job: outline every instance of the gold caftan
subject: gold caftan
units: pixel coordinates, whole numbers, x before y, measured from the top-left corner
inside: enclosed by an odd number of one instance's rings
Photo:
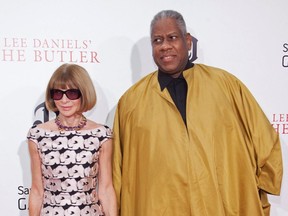
[[[187,103],[187,129],[167,89],[161,91],[156,72],[145,77],[129,89],[119,100],[114,123],[114,138],[113,179],[119,205],[121,216],[247,216],[256,216],[269,215],[270,204],[267,199],[267,193],[279,195],[282,176],[282,161],[279,137],[247,88],[234,76],[223,70],[195,63],[194,67],[182,72],[188,84]]]

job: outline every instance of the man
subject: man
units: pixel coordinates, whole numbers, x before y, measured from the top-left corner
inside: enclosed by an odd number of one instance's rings
[[[279,194],[282,177],[282,162],[279,138],[259,106],[247,88],[234,76],[223,70],[199,64],[194,64],[189,61],[189,53],[192,43],[191,35],[186,32],[186,26],[182,16],[178,12],[169,10],[159,12],[151,22],[151,39],[154,60],[158,67],[158,71],[152,73],[145,77],[129,89],[119,100],[114,123],[114,151],[113,172],[114,184],[118,199],[121,216],[220,216],[229,215],[254,216],[269,215],[270,206],[267,199],[267,194]]]

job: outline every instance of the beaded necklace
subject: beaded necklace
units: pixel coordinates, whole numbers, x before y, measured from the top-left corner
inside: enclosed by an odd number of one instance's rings
[[[86,124],[87,120],[85,116],[83,115],[82,114],[82,118],[81,120],[77,126],[66,126],[62,124],[59,118],[59,117],[58,115],[55,119],[55,122],[58,127],[59,130],[61,131],[65,130],[63,131],[76,131],[82,129]]]

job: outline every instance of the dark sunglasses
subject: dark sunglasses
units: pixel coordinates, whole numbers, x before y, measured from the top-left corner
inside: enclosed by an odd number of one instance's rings
[[[51,98],[54,100],[61,100],[64,94],[66,95],[68,99],[73,100],[79,99],[81,97],[81,93],[79,89],[69,89],[65,91],[63,91],[59,89],[52,89],[50,90]]]

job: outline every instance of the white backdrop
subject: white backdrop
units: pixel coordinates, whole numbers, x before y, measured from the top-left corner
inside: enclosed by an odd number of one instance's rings
[[[0,196],[1,216],[28,216],[27,201],[31,179],[26,137],[28,130],[35,121],[44,121],[43,106],[44,94],[47,83],[54,70],[64,62],[70,62],[80,64],[88,70],[94,82],[98,97],[98,105],[86,115],[99,123],[112,124],[114,107],[125,90],[146,74],[154,70],[149,39],[149,25],[154,14],[163,9],[174,9],[182,13],[186,21],[188,30],[198,41],[197,46],[198,50],[196,62],[203,63],[225,69],[240,78],[249,88],[281,137],[284,162],[284,178],[280,197],[269,196],[272,207],[271,216],[288,216],[288,175],[286,171],[288,167],[288,103],[287,99],[288,85],[288,0],[243,0],[238,2],[229,0],[169,0],[149,1],[109,0],[105,1],[91,0],[36,0],[0,0],[0,99],[1,103],[0,110],[1,117],[0,132],[0,157],[1,161]],[[49,118],[53,117],[50,112]]]

